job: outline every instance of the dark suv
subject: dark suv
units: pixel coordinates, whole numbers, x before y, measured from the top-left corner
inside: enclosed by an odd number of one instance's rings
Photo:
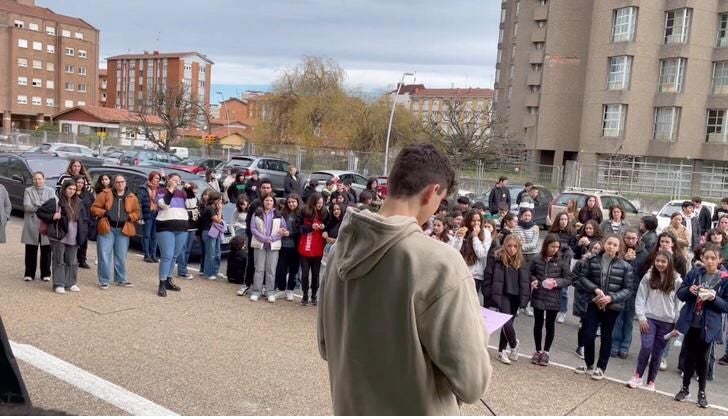
[[[33,153],[28,152],[19,154],[7,153],[0,153],[0,183],[7,189],[13,210],[23,211],[23,199],[25,189],[33,185],[33,173],[38,172],[44,173],[46,179],[45,184],[50,187],[54,188],[58,179],[62,173],[65,173],[69,164],[69,159],[57,156],[55,153]]]

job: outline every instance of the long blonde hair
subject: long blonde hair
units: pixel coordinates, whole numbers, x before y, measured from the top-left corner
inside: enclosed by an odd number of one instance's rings
[[[521,253],[522,246],[521,242],[519,238],[513,234],[510,234],[505,237],[501,248],[496,252],[495,256],[496,260],[500,261],[506,268],[510,267],[517,270],[521,268],[522,264],[522,251]],[[515,242],[517,246],[517,253],[513,256],[509,255],[506,249],[510,242]]]

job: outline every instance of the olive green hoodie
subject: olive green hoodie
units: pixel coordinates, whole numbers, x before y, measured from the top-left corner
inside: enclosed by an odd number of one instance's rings
[[[415,218],[399,216],[385,218],[373,213],[349,208],[346,213],[335,248],[328,260],[318,315],[318,337],[321,356],[328,361],[334,415],[460,415],[460,402],[475,403],[485,394],[492,372],[487,346],[488,335],[479,313],[479,306],[471,274],[460,254],[446,244],[425,237]]]

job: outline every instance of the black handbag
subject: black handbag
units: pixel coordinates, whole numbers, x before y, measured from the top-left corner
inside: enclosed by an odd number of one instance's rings
[[[66,237],[67,231],[67,223],[63,217],[60,219],[52,222],[48,224],[47,235],[50,239],[53,239],[59,241]]]

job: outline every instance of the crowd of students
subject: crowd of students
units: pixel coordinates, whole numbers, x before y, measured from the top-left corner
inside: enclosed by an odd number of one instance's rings
[[[555,215],[551,228],[539,248],[539,228],[533,224],[533,207],[519,202],[518,216],[509,213],[510,199],[506,188],[507,178],[500,178],[489,198],[489,212],[480,202],[471,205],[467,197],[460,197],[452,211],[445,202],[424,229],[427,235],[458,250],[471,271],[475,288],[484,306],[514,316],[501,328],[497,359],[506,365],[518,360],[520,345],[513,322],[521,311],[534,318],[533,331],[535,346],[530,363],[545,366],[549,364],[556,322],[564,323],[568,309],[569,287],[574,287],[573,315],[580,319],[575,355],[585,360],[574,372],[602,380],[611,357],[627,358],[631,347],[634,319],[638,319],[641,341],[634,375],[628,382],[628,387],[654,390],[658,371],[667,369],[667,356],[675,339],[683,339],[678,369],[683,373],[683,386],[674,398],[681,401],[688,397],[691,378],[698,377],[698,406],[707,407],[706,380],[712,379],[715,357],[720,365],[728,365],[728,328],[726,318],[728,300],[728,199],[724,199],[713,217],[698,197],[683,203],[681,211],[672,215],[670,226],[657,235],[657,218],[651,215],[643,217],[638,225],[632,226],[625,220],[625,210],[617,204],[609,208],[607,220],[603,220],[596,197],[588,197],[585,207],[578,209],[575,202],[570,202],[567,210]],[[722,343],[726,349],[723,357],[715,356],[716,345]],[[528,199],[530,185],[520,195]],[[601,339],[598,354],[595,349],[597,336]]]

